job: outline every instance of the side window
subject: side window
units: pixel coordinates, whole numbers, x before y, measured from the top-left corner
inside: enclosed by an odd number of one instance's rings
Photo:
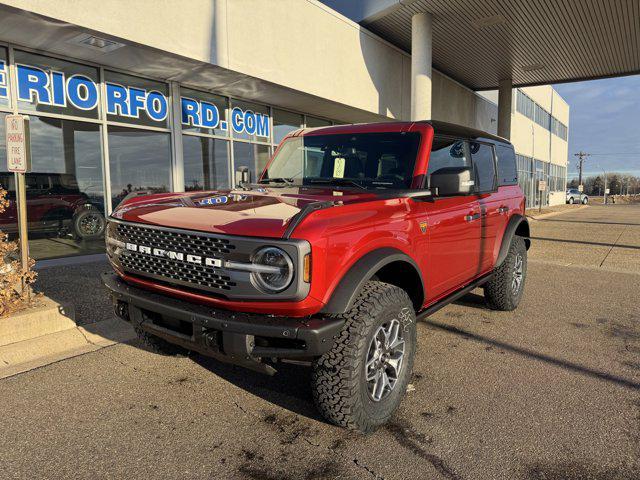
[[[433,140],[433,142],[428,164],[427,176],[428,176],[440,169],[451,167],[470,167],[471,163],[466,152],[464,140],[459,140],[440,137],[436,136]]]
[[[498,162],[498,186],[509,185],[515,185],[518,183],[518,179],[515,153],[513,146],[503,145],[496,145],[496,150]]]
[[[52,187],[52,183],[49,175],[45,174],[36,174],[34,175],[29,175],[25,177],[26,194],[29,198],[29,196],[34,196],[43,195],[47,193],[51,193]]]
[[[495,165],[494,150],[492,145],[476,142],[470,142],[469,145],[472,157],[476,175],[477,192],[486,192],[494,190],[496,186],[496,176]]]

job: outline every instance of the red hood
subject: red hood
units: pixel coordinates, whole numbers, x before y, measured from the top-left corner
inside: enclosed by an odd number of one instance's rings
[[[291,219],[310,203],[322,201],[342,202],[345,204],[378,199],[376,193],[314,187],[291,187],[289,188],[255,188],[251,190],[230,190],[206,192],[159,194],[133,198],[119,205],[111,215],[115,218],[139,223],[224,234],[263,237],[282,237]]]

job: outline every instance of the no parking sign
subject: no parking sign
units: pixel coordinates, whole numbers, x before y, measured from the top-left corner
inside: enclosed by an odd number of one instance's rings
[[[29,269],[28,258],[27,219],[26,196],[25,174],[31,170],[30,136],[29,131],[29,117],[24,115],[7,115],[5,118],[6,126],[7,169],[15,173],[19,239],[22,269],[25,273]],[[22,285],[23,291],[30,291],[23,278]]]
[[[30,141],[29,122],[29,117],[22,115],[7,115],[5,119],[6,125],[7,170],[11,172],[18,173],[28,173],[31,169]]]

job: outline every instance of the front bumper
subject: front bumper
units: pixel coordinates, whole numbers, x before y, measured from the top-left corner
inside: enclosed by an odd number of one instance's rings
[[[321,355],[331,349],[334,337],[342,328],[344,321],[339,319],[313,318],[300,319],[222,310],[178,300],[129,285],[116,274],[109,272],[102,275],[102,281],[111,294],[117,314],[138,328],[188,349],[225,361],[270,374],[276,372],[271,366],[261,362],[265,358],[310,359]]]

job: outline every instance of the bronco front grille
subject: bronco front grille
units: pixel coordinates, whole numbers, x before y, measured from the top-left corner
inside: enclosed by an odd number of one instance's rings
[[[119,257],[119,261],[125,270],[144,276],[148,276],[169,282],[207,290],[229,291],[236,285],[226,273],[221,269],[160,256],[151,255],[137,251],[131,251],[124,249]],[[140,246],[144,246],[208,258],[219,258],[235,249],[234,245],[227,239],[190,233],[167,231],[135,225],[119,223],[116,228],[117,236],[120,241]]]
[[[147,245],[168,250],[177,251],[186,251],[196,254],[211,257],[219,256],[219,254],[228,253],[236,247],[231,244],[229,240],[220,238],[194,234],[190,234],[179,232],[166,231],[135,225],[121,223],[117,225],[117,233],[121,238],[136,244]]]

